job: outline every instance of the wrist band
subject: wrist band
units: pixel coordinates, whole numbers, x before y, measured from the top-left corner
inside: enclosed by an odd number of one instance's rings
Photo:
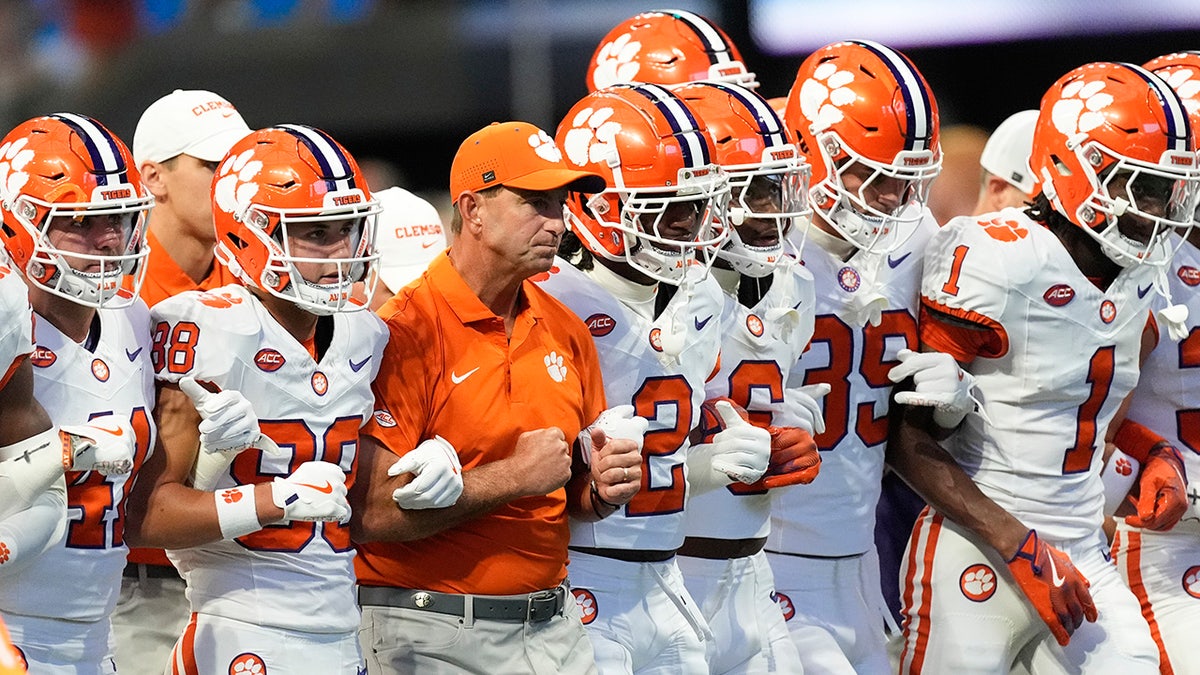
[[[219,524],[223,539],[230,540],[258,531],[262,528],[257,516],[254,489],[254,485],[243,485],[216,491],[214,496]]]
[[[590,483],[590,490],[593,510],[599,517],[604,518],[607,514],[601,514],[598,506],[602,505],[610,510],[610,513],[621,508],[621,505],[613,504],[602,498],[598,490],[598,487],[594,479]]]

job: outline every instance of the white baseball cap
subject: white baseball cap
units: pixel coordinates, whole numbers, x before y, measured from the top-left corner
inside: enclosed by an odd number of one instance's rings
[[[229,101],[214,93],[202,90],[177,90],[151,104],[143,113],[137,124],[134,134],[132,151],[136,162],[140,163],[148,161],[161,162],[182,154],[187,154],[201,160],[213,162],[220,161],[235,143],[251,132],[241,115]]]
[[[1026,194],[1032,194],[1036,181],[1029,164],[1035,128],[1039,110],[1025,110],[1012,115],[1002,122],[991,135],[985,145],[980,158],[980,164],[985,170],[1009,183]]]
[[[426,200],[397,186],[371,193],[382,205],[382,212],[377,216],[376,247],[380,254],[379,271],[380,279],[390,292],[395,293],[422,274],[432,260],[446,248],[447,242],[441,219],[437,209]]]

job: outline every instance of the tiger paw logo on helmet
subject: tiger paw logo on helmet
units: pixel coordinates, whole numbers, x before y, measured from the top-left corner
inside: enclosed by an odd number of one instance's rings
[[[834,63],[825,63],[816,67],[811,78],[802,83],[799,100],[803,115],[812,122],[813,131],[822,130],[842,120],[845,116],[839,107],[852,103],[856,98],[856,93],[847,86],[854,80],[854,75],[851,71],[839,70]]]
[[[1200,79],[1193,79],[1193,71],[1184,67],[1164,75],[1160,70],[1155,73],[1167,81],[1170,86],[1178,93],[1189,113],[1194,115],[1200,104],[1196,100],[1200,95]]]
[[[1103,112],[1113,101],[1113,96],[1103,91],[1107,84],[1102,80],[1087,81],[1080,79],[1069,83],[1063,87],[1061,99],[1054,104],[1052,111],[1052,120],[1056,129],[1069,139],[1080,133],[1086,133],[1104,124],[1106,118]]]
[[[35,153],[31,150],[25,149],[28,141],[27,137],[22,137],[0,146],[0,199],[7,202],[11,195],[17,195],[30,178],[23,168],[34,158]]]
[[[253,160],[255,149],[251,148],[237,156],[226,160],[217,170],[218,179],[213,189],[214,202],[222,211],[239,216],[243,205],[249,203],[257,193],[259,188],[258,183],[251,181],[262,171],[263,165],[260,160]]]
[[[594,111],[591,107],[585,107],[576,114],[572,121],[572,127],[565,136],[563,149],[571,162],[582,167],[589,162],[602,163],[608,154],[616,152],[615,140],[621,129],[620,123],[610,120],[614,112],[612,108],[602,108]]]
[[[539,157],[549,162],[559,164],[562,160],[562,154],[552,138],[545,132],[539,129],[536,133],[530,135],[528,139],[528,143]]]
[[[593,85],[595,89],[602,89],[615,84],[632,82],[640,69],[640,63],[635,59],[641,48],[641,43],[633,40],[631,33],[623,33],[615,39],[603,45],[597,53],[596,64],[593,74]]]

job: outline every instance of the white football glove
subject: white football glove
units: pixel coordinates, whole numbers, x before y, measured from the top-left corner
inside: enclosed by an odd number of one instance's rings
[[[346,497],[345,475],[337,465],[321,461],[303,462],[290,476],[276,477],[271,485],[273,503],[284,511],[284,521],[331,521],[346,522],[350,518],[351,510]]]
[[[586,464],[591,465],[592,442],[591,429],[598,428],[605,432],[606,437],[612,439],[626,439],[635,441],[639,452],[643,449],[644,436],[649,424],[647,419],[634,414],[634,405],[624,404],[602,411],[595,421],[580,432],[577,438],[582,452],[582,457]]]
[[[726,485],[733,480],[748,484],[758,481],[769,466],[771,437],[768,431],[750,424],[741,417],[730,402],[722,400],[715,403],[715,408],[723,423],[724,429],[713,436],[711,442],[697,445],[689,449],[687,460],[689,471],[689,483],[700,493]]]
[[[914,391],[896,393],[894,397],[896,402],[901,404],[934,407],[933,419],[939,426],[949,429],[957,427],[968,413],[974,410],[976,405],[971,393],[975,383],[974,377],[962,369],[951,355],[939,352],[916,352],[904,348],[897,353],[900,363],[891,369],[888,376],[892,382],[898,383],[911,376],[916,386]]]
[[[280,452],[277,444],[261,432],[257,417],[250,402],[239,391],[226,389],[217,393],[210,392],[189,376],[179,380],[179,389],[190,397],[202,419],[199,427],[201,446],[206,452],[238,453],[250,447],[255,447],[272,454]]]
[[[831,386],[825,382],[784,390],[784,401],[769,405],[772,415],[771,425],[781,427],[794,427],[802,429],[814,436],[825,432],[825,427],[820,400],[831,391]]]
[[[422,442],[415,448],[396,461],[387,472],[392,477],[405,473],[415,474],[413,480],[404,486],[395,490],[392,496],[398,506],[405,509],[424,509],[449,507],[455,503],[463,491],[462,469],[456,449],[440,435]]]
[[[85,471],[94,470],[104,475],[126,475],[132,470],[137,439],[130,422],[115,415],[109,415],[82,425],[63,425],[58,429],[63,445],[63,467],[73,471]]]

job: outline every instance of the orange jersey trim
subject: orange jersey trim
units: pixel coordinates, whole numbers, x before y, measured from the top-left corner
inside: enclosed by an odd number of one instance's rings
[[[447,439],[458,451],[464,472],[509,456],[523,432],[556,426],[569,442],[604,410],[605,402],[598,358],[590,332],[575,314],[530,281],[522,283],[520,309],[508,336],[503,321],[479,301],[445,254],[438,255],[418,282],[403,289],[380,309],[390,333],[374,385],[376,413],[362,431],[399,456],[437,434]],[[361,545],[355,563],[359,584],[427,589],[441,592],[504,595],[548,589],[565,579],[569,533],[564,488],[547,495],[517,499],[486,514],[416,542],[374,542]],[[548,358],[552,351],[563,362]]]
[[[1003,357],[1009,351],[1009,341],[1006,330],[997,321],[973,311],[955,308],[937,302],[922,296],[919,319],[920,342],[934,350],[950,354],[960,363],[968,363],[976,357],[995,358]],[[957,322],[965,322],[971,325],[963,325]]]

